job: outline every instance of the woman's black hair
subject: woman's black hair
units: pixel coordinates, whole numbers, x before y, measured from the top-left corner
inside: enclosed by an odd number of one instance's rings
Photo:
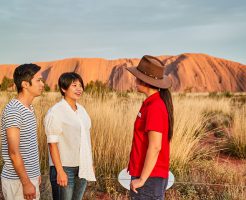
[[[84,91],[84,84],[82,79],[80,75],[74,72],[68,72],[61,74],[61,76],[59,78],[58,83],[59,89],[63,97],[66,94],[62,91],[64,90],[67,90],[69,87],[73,82],[78,80],[80,82],[83,89]]]
[[[171,141],[173,134],[174,118],[173,109],[173,105],[171,93],[169,89],[159,89],[160,96],[164,103],[165,103],[168,113],[169,130],[168,133],[168,140]]]

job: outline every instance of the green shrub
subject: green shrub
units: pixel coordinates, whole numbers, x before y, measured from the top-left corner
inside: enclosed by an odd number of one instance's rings
[[[223,92],[222,91],[221,96],[224,97],[229,98],[233,96],[233,94],[231,92],[227,91]]]
[[[218,93],[216,92],[209,92],[209,97],[214,98],[214,97],[218,97]]]
[[[14,86],[14,82],[13,79],[8,78],[5,76],[4,75],[1,85],[1,91],[5,91],[9,88]]]
[[[95,81],[91,81],[85,86],[85,90],[83,90],[87,93],[94,94],[102,94],[107,93],[111,91],[112,91],[112,89],[108,87],[107,83],[103,83],[102,81],[97,80]]]
[[[47,93],[48,92],[51,90],[48,84],[44,83],[44,89]]]

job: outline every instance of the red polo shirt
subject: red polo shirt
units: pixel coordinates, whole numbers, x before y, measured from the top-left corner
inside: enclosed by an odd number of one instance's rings
[[[168,178],[169,164],[169,152],[168,129],[168,113],[165,104],[161,98],[159,92],[157,92],[150,96],[144,101],[135,121],[134,128],[134,134],[133,138],[129,164],[128,166],[128,170],[131,176],[140,176],[143,168],[147,151],[148,145],[148,131],[154,131],[162,133],[162,147],[157,160],[156,164],[151,172],[150,177],[157,177]]]

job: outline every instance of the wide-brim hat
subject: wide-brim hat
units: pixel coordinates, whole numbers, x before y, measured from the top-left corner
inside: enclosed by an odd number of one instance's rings
[[[172,84],[172,82],[170,78],[168,76],[164,75],[164,66],[162,62],[157,58],[152,56],[146,55],[144,56],[143,56],[138,65],[139,66],[133,67],[131,67],[125,68],[137,78],[150,85],[160,88],[164,89],[166,88],[170,88]]]

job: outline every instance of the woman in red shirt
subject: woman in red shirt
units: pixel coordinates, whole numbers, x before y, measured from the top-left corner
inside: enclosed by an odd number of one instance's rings
[[[168,76],[164,75],[164,67],[161,61],[155,57],[145,55],[140,61],[139,65],[136,67],[130,67],[126,69],[136,77],[136,85],[138,92],[144,93],[147,97],[143,103],[141,108],[137,116],[134,126],[134,133],[128,169],[131,176],[131,189],[130,193],[131,199],[138,200],[146,199],[163,200],[164,198],[164,193],[168,182],[169,160],[169,156],[170,152],[169,148],[169,144],[173,134],[173,108],[171,92],[167,89],[171,87],[171,81]]]

